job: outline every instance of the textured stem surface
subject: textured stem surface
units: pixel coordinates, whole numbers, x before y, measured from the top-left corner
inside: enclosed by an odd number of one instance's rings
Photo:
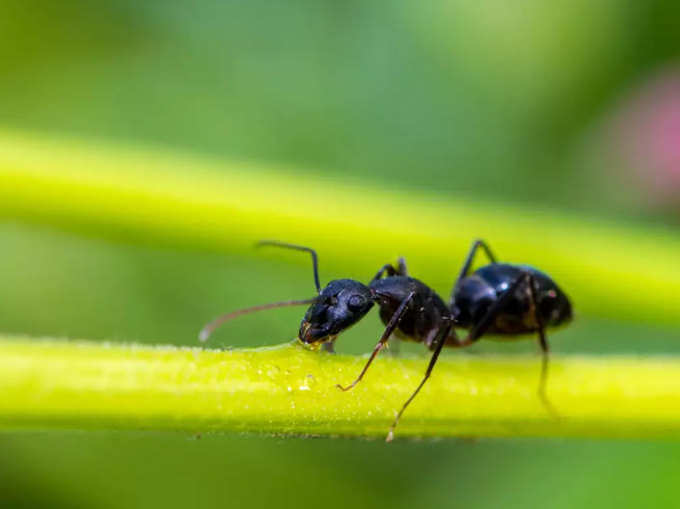
[[[334,384],[350,382],[360,370],[366,358],[310,352],[289,344],[272,348],[227,351],[7,338],[0,340],[0,427],[6,429],[66,427],[84,429],[171,429],[198,432],[214,430],[285,434],[309,434],[384,437],[397,409],[420,381],[428,359],[379,358],[358,387],[344,394]],[[680,359],[671,357],[647,358],[619,357],[554,357],[547,392],[560,417],[551,417],[536,394],[541,361],[537,356],[475,358],[456,352],[442,358],[429,382],[405,414],[397,430],[397,437],[511,436],[680,437]]]

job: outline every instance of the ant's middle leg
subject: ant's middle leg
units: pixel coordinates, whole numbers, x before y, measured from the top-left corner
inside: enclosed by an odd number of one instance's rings
[[[394,431],[402,415],[409,405],[417,395],[429,378],[436,363],[443,347],[446,343],[447,338],[452,328],[451,322],[447,320],[439,329],[433,343],[436,345],[432,356],[424,376],[420,383],[415,390],[402,406],[391,426],[386,439],[387,442],[391,442],[394,437]]]
[[[397,275],[402,276],[407,276],[408,272],[405,259],[401,256],[398,260],[398,265],[396,269],[391,263],[386,264],[377,272],[372,281],[376,281],[382,278],[384,273],[387,273],[388,276],[393,276]]]
[[[387,353],[391,356],[396,358],[400,356],[401,350],[401,346],[403,342],[399,337],[393,336],[388,344],[386,345],[388,349]]]
[[[352,388],[361,381],[374,359],[387,342],[392,333],[396,328],[413,297],[416,293],[412,290],[408,295],[401,303],[390,319],[383,334],[374,348],[374,349],[366,364],[354,382],[347,386],[343,386],[339,384],[335,385],[341,390],[346,391]]]

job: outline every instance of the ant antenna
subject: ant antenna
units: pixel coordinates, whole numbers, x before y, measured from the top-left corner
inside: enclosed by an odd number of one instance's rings
[[[247,314],[255,312],[274,308],[310,304],[316,299],[314,297],[309,299],[284,301],[260,305],[235,311],[222,315],[215,319],[204,327],[199,334],[199,340],[203,342],[207,341],[211,334],[220,326],[231,319]]]
[[[215,319],[204,327],[199,334],[199,340],[203,342],[207,341],[211,334],[220,326],[226,322],[242,315],[264,310],[281,307],[310,304],[314,302],[315,298],[308,299],[284,301],[255,306],[234,311],[220,316]],[[312,257],[314,281],[317,293],[321,294],[321,289],[318,271],[318,259],[316,251],[308,247],[271,240],[262,240],[257,243],[255,247],[272,246],[308,252]]]
[[[271,246],[309,252],[312,258],[314,278],[317,293],[321,293],[321,289],[318,271],[318,259],[316,251],[313,249],[308,247],[275,241],[269,240],[262,240],[257,243],[255,247]]]

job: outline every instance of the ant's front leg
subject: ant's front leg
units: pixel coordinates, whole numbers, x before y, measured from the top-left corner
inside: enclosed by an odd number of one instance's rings
[[[387,272],[388,276],[408,276],[408,272],[406,262],[403,257],[399,257],[396,270],[392,264],[385,264],[378,272],[373,279],[373,281],[380,280],[384,272]],[[389,354],[395,357],[399,356],[401,340],[395,337],[390,344]]]
[[[398,265],[396,269],[391,263],[386,264],[377,272],[372,281],[380,280],[385,272],[389,276],[407,276],[408,272],[405,259],[401,256],[398,260]]]
[[[408,295],[401,303],[390,319],[383,334],[374,348],[374,349],[366,364],[355,381],[349,385],[344,387],[339,384],[335,386],[342,390],[346,391],[351,389],[360,382],[371,364],[377,355],[387,342],[392,333],[398,325],[409,304],[415,295],[415,291],[411,291]]]
[[[322,344],[322,350],[327,353],[334,354],[336,353],[334,347],[335,340],[337,339],[337,336],[332,336],[329,340],[323,343]]]

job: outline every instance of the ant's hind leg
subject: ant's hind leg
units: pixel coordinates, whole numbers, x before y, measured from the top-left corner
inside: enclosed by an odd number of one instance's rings
[[[458,276],[454,285],[454,290],[462,278],[467,276],[473,264],[476,253],[480,248],[484,251],[491,263],[496,263],[496,259],[491,250],[486,242],[480,239],[476,239],[472,244],[462,268]]]
[[[534,316],[538,331],[539,345],[541,349],[542,359],[541,370],[538,389],[537,393],[547,411],[554,417],[559,417],[555,408],[549,400],[546,393],[546,389],[548,377],[549,359],[549,346],[542,318],[538,312],[538,308],[536,296],[536,281],[532,274],[527,274],[527,278],[529,285],[529,292],[532,303],[532,307],[534,311]]]
[[[541,377],[538,383],[538,396],[543,404],[548,413],[554,417],[559,417],[559,415],[550,401],[546,393],[546,387],[548,384],[548,364],[550,360],[550,348],[548,344],[548,339],[545,333],[545,325],[541,316],[538,311],[538,303],[536,297],[536,280],[530,272],[525,272],[525,277],[529,285],[529,297],[531,300],[531,306],[534,311],[534,318],[538,332],[538,343],[541,348]]]
[[[488,309],[482,318],[470,330],[466,338],[459,340],[453,339],[458,342],[454,344],[449,343],[450,346],[463,347],[467,346],[475,342],[483,336],[491,326],[496,318],[505,308],[510,301],[521,284],[527,282],[531,276],[529,273],[522,273],[501,295]]]
[[[547,411],[554,416],[558,415],[554,407],[547,397],[546,390],[548,375],[549,353],[549,348],[542,318],[538,312],[538,306],[536,296],[536,281],[533,275],[529,272],[523,272],[490,308],[482,319],[470,332],[468,336],[465,340],[461,341],[459,346],[466,346],[480,338],[488,329],[497,315],[501,312],[523,282],[528,285],[530,299],[539,338],[539,343],[542,353],[542,363],[538,391],[538,395]]]
[[[547,397],[546,390],[548,376],[549,360],[549,347],[544,329],[542,327],[539,331],[539,343],[542,355],[542,360],[540,377],[538,391],[538,395],[547,411],[554,417],[559,417],[559,415],[555,408]]]

